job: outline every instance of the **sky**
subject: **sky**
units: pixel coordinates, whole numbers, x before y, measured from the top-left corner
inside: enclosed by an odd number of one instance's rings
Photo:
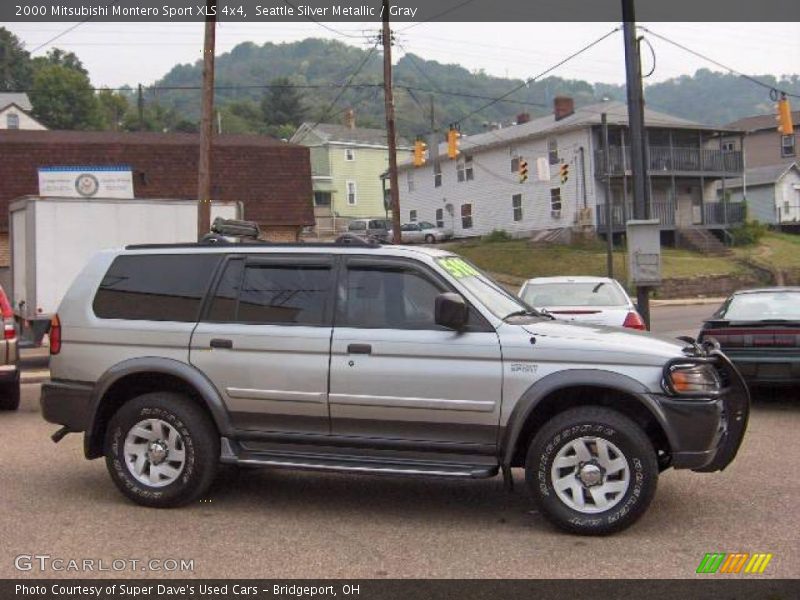
[[[404,32],[410,23],[398,23],[394,26],[397,42],[394,52],[396,59],[409,51],[428,60],[460,64],[471,71],[482,69],[490,75],[524,78],[532,77],[616,27],[616,23],[431,23],[420,23]],[[53,46],[75,52],[87,68],[95,87],[152,84],[178,63],[193,63],[202,57],[203,23],[105,23],[89,21],[80,25],[51,44],[38,49],[33,55],[43,54]],[[641,23],[645,27],[739,71],[755,75],[800,73],[800,23]],[[316,23],[243,23],[219,22],[217,33],[217,54],[225,53],[241,42],[251,41],[257,44],[298,41],[310,37],[333,39],[364,48],[371,46],[366,37],[377,34],[379,23],[329,23],[336,33]],[[583,79],[590,82],[623,83],[625,78],[621,31],[552,73],[565,78]],[[700,68],[720,69],[657,38],[649,36],[656,57],[655,70],[645,83],[652,83],[686,74],[690,75]],[[73,25],[69,23],[6,23],[6,27],[21,39],[30,52]],[[653,63],[649,51],[643,50],[643,71],[648,73]]]

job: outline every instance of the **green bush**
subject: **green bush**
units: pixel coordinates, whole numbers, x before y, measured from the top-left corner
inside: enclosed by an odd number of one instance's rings
[[[491,233],[483,237],[483,240],[490,243],[511,241],[514,238],[503,229],[494,229]]]
[[[768,230],[766,225],[754,220],[735,227],[730,230],[732,244],[735,246],[750,246],[758,243]]]

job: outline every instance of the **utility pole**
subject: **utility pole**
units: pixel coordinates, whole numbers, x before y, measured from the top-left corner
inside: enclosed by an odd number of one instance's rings
[[[211,159],[213,127],[215,25],[216,27],[216,0],[206,0],[206,8],[203,65],[200,136],[198,170],[198,213],[197,224],[198,240],[210,231],[211,175]]]
[[[636,35],[634,0],[622,0],[623,29],[625,54],[627,99],[630,136],[630,146],[633,180],[634,218],[638,220],[650,218],[649,186],[647,184],[647,169],[645,161],[645,144],[644,107],[639,46]],[[648,329],[650,329],[649,286],[637,286],[637,301],[638,309]]]
[[[613,214],[612,197],[611,174],[609,136],[607,117],[607,113],[602,113],[601,118],[601,122],[605,168],[605,188],[606,204],[605,208],[606,228],[607,266],[607,277],[613,278]]]
[[[143,131],[145,129],[144,122],[144,103],[142,83],[138,84],[137,104],[139,127],[139,131]]]
[[[389,158],[389,171],[392,217],[393,243],[401,243],[400,219],[399,186],[398,180],[396,142],[394,104],[393,99],[391,50],[392,40],[389,22],[389,0],[383,0],[382,7],[382,37],[384,64],[384,78],[385,112]]]

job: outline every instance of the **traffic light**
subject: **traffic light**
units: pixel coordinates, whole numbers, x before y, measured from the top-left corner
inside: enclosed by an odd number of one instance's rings
[[[447,152],[450,159],[456,159],[460,152],[459,147],[459,141],[461,134],[454,125],[451,125],[447,135],[448,148]]]
[[[776,120],[778,121],[778,132],[782,135],[792,135],[794,132],[791,109],[789,102],[784,93],[782,95],[776,106],[777,110]]]
[[[418,167],[423,166],[426,161],[425,153],[427,149],[427,145],[419,138],[415,141],[413,159],[413,166]]]
[[[528,174],[529,170],[527,161],[521,158],[519,158],[518,166],[519,182],[522,183],[526,182],[528,179]]]
[[[565,163],[560,166],[560,180],[562,185],[566,183],[568,181],[569,177],[569,165]]]

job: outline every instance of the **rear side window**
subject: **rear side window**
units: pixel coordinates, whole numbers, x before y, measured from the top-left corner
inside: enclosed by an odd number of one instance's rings
[[[208,313],[208,322],[233,322],[253,324],[289,324],[319,326],[325,323],[326,306],[330,298],[332,283],[332,273],[329,265],[279,263],[246,263],[242,260],[231,260],[223,274]]]
[[[197,322],[201,304],[214,271],[222,256],[217,255],[159,255],[132,255],[120,256],[115,259],[102,281],[93,301],[93,311],[98,318],[135,320]]]

